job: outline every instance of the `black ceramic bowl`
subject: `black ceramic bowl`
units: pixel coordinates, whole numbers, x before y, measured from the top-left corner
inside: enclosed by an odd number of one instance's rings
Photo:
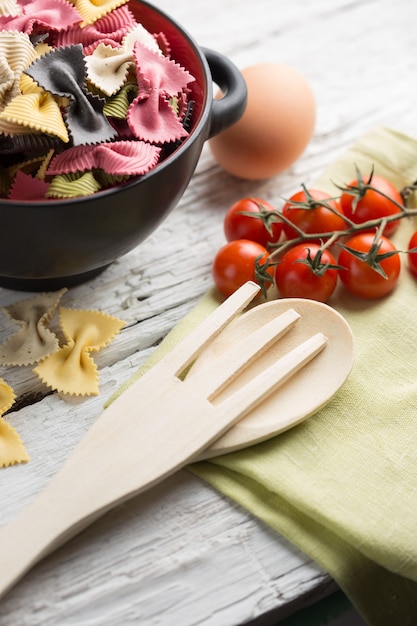
[[[165,14],[148,3],[134,0],[128,4],[137,19],[151,32],[164,32],[172,48],[172,57],[197,79],[189,85],[191,89],[190,99],[195,102],[189,135],[175,151],[148,173],[123,185],[78,199],[38,202],[0,201],[0,211],[2,218],[3,236],[0,248],[0,286],[13,289],[31,291],[52,290],[81,283],[95,276],[113,262],[140,244],[161,222],[179,201],[191,179],[205,141],[237,121],[243,113],[246,105],[246,86],[243,78],[235,66],[223,56],[210,50],[199,48],[189,34]],[[219,85],[225,95],[221,100],[213,100],[213,82]]]

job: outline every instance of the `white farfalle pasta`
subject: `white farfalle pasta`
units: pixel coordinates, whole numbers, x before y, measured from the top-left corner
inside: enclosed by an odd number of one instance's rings
[[[123,38],[120,46],[112,45],[101,43],[94,50],[91,55],[86,56],[85,60],[87,69],[87,74],[89,81],[103,92],[106,96],[111,96],[121,89],[127,78],[132,65],[134,62],[133,50],[136,42],[140,42],[147,48],[162,56],[161,52],[154,36],[149,33],[142,25],[138,24]]]
[[[17,0],[0,0],[0,16],[5,16],[7,17],[12,16],[16,16],[21,14],[21,8],[18,4]]]
[[[15,31],[0,31],[0,112],[16,96],[20,94],[20,80],[23,70],[27,68],[36,57],[36,53],[28,35]]]

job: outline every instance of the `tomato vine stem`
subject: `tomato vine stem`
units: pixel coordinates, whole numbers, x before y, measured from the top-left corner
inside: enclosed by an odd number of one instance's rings
[[[299,244],[312,242],[320,244],[319,252],[314,261],[309,252],[306,259],[299,261],[310,265],[313,272],[319,274],[326,271],[326,267],[321,262],[321,256],[324,251],[337,244],[355,256],[366,262],[379,274],[386,278],[385,272],[381,266],[381,261],[390,256],[401,253],[400,249],[383,254],[380,253],[381,243],[381,238],[387,224],[403,219],[417,216],[417,209],[407,208],[407,201],[413,193],[417,191],[417,181],[411,185],[405,187],[399,192],[404,202],[400,203],[376,187],[372,185],[373,168],[366,182],[358,169],[356,167],[358,186],[349,185],[344,187],[335,185],[342,193],[347,193],[355,197],[353,201],[356,206],[369,190],[375,192],[391,202],[398,208],[399,212],[386,216],[357,223],[337,210],[330,202],[340,200],[341,195],[320,200],[313,197],[306,187],[302,186],[307,201],[301,202],[291,202],[293,209],[313,210],[318,207],[323,207],[343,218],[347,228],[331,231],[308,233],[303,230],[279,210],[273,211],[263,211],[254,217],[261,219],[269,226],[272,221],[280,220],[295,232],[297,236],[273,243],[268,244],[270,254],[264,265],[257,263],[256,274],[265,293],[265,283],[268,278],[267,269],[278,263],[281,256],[289,249]],[[375,231],[374,240],[370,250],[366,254],[358,252],[343,244],[343,241],[356,234]],[[409,250],[405,252],[414,252]]]
[[[360,223],[356,223],[345,217],[344,218],[348,225],[346,229],[333,231],[327,231],[316,233],[307,233],[294,224],[277,209],[276,213],[283,222],[288,224],[298,233],[297,237],[279,242],[270,244],[271,254],[273,258],[281,254],[290,247],[304,242],[313,241],[322,241],[322,249],[328,248],[338,240],[357,233],[373,230],[383,232],[380,228],[382,222],[384,222],[384,226],[389,223],[395,221],[408,217],[408,218],[417,216],[417,209],[410,209],[393,201],[398,206],[401,208],[401,213],[396,213],[387,217],[374,219]],[[316,200],[316,204],[327,208],[327,204]],[[371,189],[377,191],[374,187],[368,187]]]

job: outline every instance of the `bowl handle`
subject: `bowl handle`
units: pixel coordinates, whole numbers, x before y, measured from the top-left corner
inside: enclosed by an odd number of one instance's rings
[[[236,66],[226,57],[219,53],[207,48],[201,48],[207,60],[211,73],[213,81],[218,85],[223,95],[221,99],[214,99],[212,103],[211,116],[209,131],[209,138],[213,137],[232,125],[239,120],[245,111],[247,100],[247,90],[246,83],[242,75]]]

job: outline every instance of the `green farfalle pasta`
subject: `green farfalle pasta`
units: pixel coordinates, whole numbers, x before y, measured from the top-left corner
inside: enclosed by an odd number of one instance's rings
[[[87,196],[100,190],[101,186],[94,176],[93,172],[82,172],[84,173],[70,174],[60,174],[54,177],[51,182],[45,195],[48,198],[76,198],[82,196]]]
[[[117,94],[108,99],[108,100],[104,106],[103,112],[107,117],[111,117],[119,119],[125,119],[126,117],[127,111],[132,101],[137,97],[138,91],[137,84],[129,82],[124,85]]]
[[[101,189],[101,185],[96,179],[92,172],[85,172],[83,173],[73,173],[57,175],[52,180],[46,193],[46,197],[51,198],[73,198],[91,195]]]

